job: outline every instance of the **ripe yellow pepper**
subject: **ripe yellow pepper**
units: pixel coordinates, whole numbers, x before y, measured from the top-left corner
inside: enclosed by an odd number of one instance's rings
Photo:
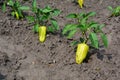
[[[40,26],[39,29],[39,40],[40,42],[44,42],[46,38],[46,26]]]
[[[89,49],[89,46],[87,44],[83,43],[79,44],[78,43],[76,54],[76,62],[77,64],[81,64],[86,57]]]
[[[83,7],[83,0],[78,0],[78,2],[81,8]]]
[[[15,12],[16,19],[19,19],[19,15],[18,12]]]

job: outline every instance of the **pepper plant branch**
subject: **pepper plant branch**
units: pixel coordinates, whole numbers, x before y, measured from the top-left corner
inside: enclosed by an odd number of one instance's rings
[[[84,34],[86,39],[85,42],[86,44],[89,39],[87,36],[86,31]]]

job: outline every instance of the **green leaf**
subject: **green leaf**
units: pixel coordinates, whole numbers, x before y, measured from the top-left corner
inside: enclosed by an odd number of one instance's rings
[[[90,12],[88,13],[83,13],[81,14],[82,18],[81,20],[85,19],[83,20],[87,21],[88,19],[88,18],[93,16],[97,13],[95,12]],[[80,17],[80,14],[79,15]]]
[[[57,16],[62,12],[58,9],[54,9],[53,11],[53,15],[56,16]]]
[[[33,12],[37,12],[37,7],[36,0],[33,0],[32,5],[32,10]]]
[[[116,9],[116,11],[120,12],[120,6],[117,6]]]
[[[5,12],[6,8],[6,3],[4,2],[2,6],[2,11]]]
[[[79,42],[80,41],[73,41],[73,43],[72,41],[70,45],[73,46],[77,45]]]
[[[20,17],[23,18],[23,15],[21,10],[19,8],[17,12]]]
[[[22,6],[18,8],[21,10],[29,10],[31,8],[27,6]]]
[[[90,17],[95,15],[97,13],[95,12],[90,12],[85,15],[88,17]]]
[[[113,8],[110,6],[108,6],[108,9],[112,11],[113,11]]]
[[[14,2],[11,0],[9,0],[7,3],[7,5],[12,6],[14,5]]]
[[[47,15],[43,14],[45,15],[41,15],[40,20],[44,21],[49,19],[50,15],[49,14]]]
[[[72,30],[77,29],[78,25],[74,24],[69,24],[67,25],[63,28],[62,35],[63,33],[63,35],[67,33],[68,31]]]
[[[111,17],[114,16],[119,16],[120,14],[120,6],[115,7],[117,8],[113,8],[110,6],[108,6],[108,9],[112,12]]]
[[[55,19],[51,19],[51,22],[53,26],[55,29],[55,30],[59,30],[59,26],[56,20]]]
[[[47,6],[41,11],[44,13],[48,13],[52,11],[51,7]]]
[[[74,30],[69,31],[67,35],[66,34],[67,38],[72,38],[73,36],[77,31],[76,29]]]
[[[80,24],[84,26],[86,25],[87,20],[88,19],[84,18],[80,20]]]
[[[39,30],[39,24],[35,24],[33,28],[33,30],[34,32],[38,32]]]
[[[99,45],[98,40],[96,33],[92,33],[94,32],[90,33],[89,38],[91,42],[91,45],[96,48],[98,48],[98,43]]]
[[[120,14],[120,6],[118,6],[113,10],[115,11],[113,11],[115,16],[119,16]]]
[[[83,32],[87,30],[87,25],[85,24],[81,24],[83,25],[78,25],[78,28]]]
[[[33,8],[36,8],[37,7],[36,3],[36,0],[33,0],[32,5]]]
[[[106,24],[102,24],[100,25],[99,26],[100,31],[105,25]]]
[[[103,33],[101,33],[101,37],[105,47],[108,47],[108,41],[107,36]]]
[[[17,8],[18,7],[20,6],[20,2],[17,0],[14,2],[14,4]]]
[[[70,14],[65,17],[70,18],[77,18],[77,14],[73,13]]]
[[[11,14],[14,18],[15,15],[15,12],[11,12]]]
[[[89,26],[87,27],[92,28],[96,28],[100,25],[99,24],[95,22],[93,22],[89,23]]]
[[[102,28],[106,25],[102,24],[98,24],[98,26],[96,27],[94,27],[94,32],[99,33],[103,32],[102,31]]]
[[[85,14],[86,13],[82,12],[78,14],[79,18],[85,15]]]
[[[31,23],[35,21],[35,18],[32,16],[28,16],[26,17],[29,23]]]
[[[55,29],[51,26],[50,25],[47,29],[49,30],[47,31],[54,33]]]
[[[57,30],[59,30],[59,28],[58,24],[56,20],[52,18],[51,20],[51,24],[52,24],[49,28],[48,26],[48,31],[53,33]]]

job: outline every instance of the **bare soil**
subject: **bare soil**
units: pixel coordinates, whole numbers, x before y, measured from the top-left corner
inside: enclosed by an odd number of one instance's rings
[[[46,41],[44,43],[40,43],[38,39],[38,34],[34,34],[32,30],[33,25],[29,25],[27,21],[25,19],[21,20],[17,20],[11,16],[10,15],[10,8],[7,8],[6,14],[2,12],[0,6],[0,80],[120,80],[120,16],[116,17],[112,17],[108,18],[111,13],[110,12],[107,7],[110,6],[115,7],[119,5],[120,5],[120,0],[85,0],[85,7],[81,10],[78,5],[71,0],[37,0],[38,3],[37,3],[39,7],[44,7],[47,5],[53,6],[51,7],[56,8],[61,9],[62,13],[56,18],[58,20],[60,27],[61,30],[56,34],[48,34],[47,37]],[[63,36],[61,36],[61,31],[63,28],[65,24],[74,22],[73,20],[67,19],[65,17],[68,13],[89,12],[94,10],[97,14],[93,19],[101,24],[103,23],[107,26],[103,29],[108,37],[109,43],[109,45],[107,49],[102,47],[98,50],[90,50],[88,54],[89,54],[87,59],[81,64],[79,65],[75,63],[75,53],[76,47],[74,46],[70,46],[70,42],[73,40],[68,40]],[[22,1],[23,5],[29,5],[31,6],[32,1],[30,0],[26,2]],[[78,40],[78,39],[80,35],[76,33],[76,37],[74,37],[74,40]]]

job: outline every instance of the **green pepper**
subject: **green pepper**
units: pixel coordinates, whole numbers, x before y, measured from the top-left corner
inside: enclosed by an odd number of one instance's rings
[[[39,29],[39,40],[40,42],[44,42],[46,38],[46,26],[40,26]]]
[[[87,44],[83,43],[79,44],[78,43],[76,54],[76,62],[77,64],[81,64],[86,57],[89,49],[89,46]]]

